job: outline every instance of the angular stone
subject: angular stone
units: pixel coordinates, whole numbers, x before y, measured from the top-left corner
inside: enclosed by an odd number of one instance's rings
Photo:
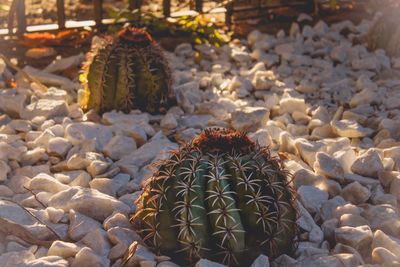
[[[67,139],[60,137],[57,137],[50,139],[48,143],[47,151],[50,155],[53,154],[62,157],[64,157],[72,146],[72,145]]]
[[[368,247],[371,244],[373,236],[372,232],[369,226],[361,226],[357,227],[343,226],[344,227],[337,228],[335,231],[335,237],[336,241],[352,247],[358,250],[361,249]]]
[[[50,118],[66,116],[68,115],[68,106],[66,102],[62,100],[39,99],[37,102],[34,102],[25,107],[27,108],[26,109],[23,114],[23,118],[27,119],[31,119],[38,116],[42,116],[48,119]]]
[[[383,232],[381,230],[377,230],[374,234],[371,246],[373,250],[374,249],[380,247],[384,248],[388,250],[398,257],[397,260],[400,260],[400,240],[396,238],[387,235]]]
[[[118,160],[127,155],[128,155],[137,149],[137,146],[135,141],[133,138],[125,136],[115,135],[117,136],[112,137],[109,143],[104,147],[103,152],[105,156],[109,157],[114,160]]]
[[[107,267],[110,265],[110,261],[106,257],[102,257],[98,255],[91,249],[87,247],[84,247],[77,253],[70,267],[94,266],[99,267]]]
[[[29,189],[34,190],[46,191],[47,192],[56,193],[64,190],[68,190],[70,187],[66,185],[61,183],[56,179],[45,173],[40,173],[31,179],[27,186]]]
[[[268,257],[262,254],[256,258],[252,264],[251,267],[269,267],[269,261]]]
[[[355,173],[363,176],[372,177],[376,177],[377,179],[379,172],[384,170],[384,167],[380,156],[378,152],[374,149],[370,149],[359,157],[358,157],[351,167],[351,170]]]
[[[80,213],[70,209],[69,214],[69,219],[70,223],[68,231],[68,233],[71,239],[77,241],[81,239],[87,234],[90,232],[95,230],[101,228],[101,224],[95,220]]]
[[[72,187],[72,188],[62,191],[54,195],[49,201],[49,206],[62,209],[65,211],[69,211],[71,209],[86,215],[97,220],[102,221],[110,215],[116,210],[121,212],[126,213],[130,211],[129,207],[123,203],[111,197],[96,190],[76,187]]]
[[[324,202],[328,200],[328,193],[319,189],[319,188],[313,186],[303,185],[298,190],[299,196],[300,194],[300,199],[304,206],[309,212],[314,213],[318,212],[321,206]]]
[[[75,244],[73,243],[56,240],[58,241],[53,242],[47,253],[48,256],[59,256],[65,259],[70,258],[68,257],[73,257],[78,253],[81,248]]]
[[[112,130],[110,127],[95,123],[91,122],[78,122],[76,123],[71,123],[66,126],[65,133],[65,138],[69,140],[73,145],[78,145],[87,140],[96,140],[96,147],[97,151],[102,151],[104,147],[111,139],[113,135]]]
[[[241,131],[255,131],[259,128],[265,126],[269,118],[269,112],[266,108],[258,107],[245,107],[244,109],[235,111],[232,114],[231,124],[234,129]]]
[[[339,162],[334,158],[326,153],[322,152],[318,152],[316,155],[316,161],[314,164],[314,169],[317,174],[322,175],[328,178],[331,178],[338,181],[338,182],[342,182],[344,178],[344,172],[341,166],[340,162]]]
[[[370,190],[366,187],[362,186],[359,182],[354,182],[344,187],[341,193],[342,197],[346,200],[354,204],[358,205],[364,203],[370,198],[371,194]]]

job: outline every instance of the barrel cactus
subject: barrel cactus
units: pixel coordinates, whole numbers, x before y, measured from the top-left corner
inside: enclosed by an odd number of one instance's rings
[[[271,156],[269,150],[256,144],[247,138],[245,134],[225,129],[206,129],[190,143],[173,152],[171,158],[160,163],[154,175],[146,181],[143,192],[137,201],[137,211],[131,219],[146,244],[158,253],[169,256],[186,267],[200,258],[208,258],[232,266],[247,266],[261,253],[273,258],[285,253],[290,254],[293,250],[298,231],[296,226],[297,210],[295,203],[295,194],[288,180],[288,173],[283,170],[278,159]]]
[[[81,76],[81,81],[84,85],[84,89],[79,96],[81,108],[85,111],[93,109],[97,112],[101,113],[115,109],[127,112],[133,109],[138,109],[152,113],[156,113],[164,110],[171,96],[171,75],[166,58],[164,56],[161,48],[155,43],[150,35],[142,29],[134,28],[125,28],[118,33],[116,37],[108,37],[99,40],[92,45],[92,51],[88,53],[87,60],[83,68],[83,73]]]
[[[391,9],[387,10],[374,22],[369,31],[367,37],[368,46],[371,50],[380,49],[384,49],[389,56],[397,57],[400,56],[400,29],[398,19],[400,8],[398,7]]]

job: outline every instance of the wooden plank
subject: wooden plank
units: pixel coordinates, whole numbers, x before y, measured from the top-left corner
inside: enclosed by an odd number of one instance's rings
[[[102,20],[103,12],[102,6],[103,2],[102,0],[93,0],[94,19],[94,20],[96,23],[96,25],[101,25]]]
[[[57,14],[58,28],[60,29],[64,29],[65,27],[65,11],[64,0],[57,0]]]

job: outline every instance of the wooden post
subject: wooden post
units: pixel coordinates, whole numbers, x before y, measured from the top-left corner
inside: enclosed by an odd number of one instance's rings
[[[64,0],[57,0],[57,14],[58,28],[60,29],[64,29],[65,27],[65,11]]]
[[[171,11],[171,0],[163,0],[163,13],[165,17],[170,17]]]
[[[138,9],[140,10],[142,3],[142,1],[140,0],[129,0],[129,9],[132,10]]]
[[[25,32],[26,30],[27,22],[26,24],[25,7],[25,1],[23,0],[15,0],[18,1],[16,15],[17,13],[17,23],[18,23],[17,28],[18,30],[17,29],[18,34],[21,34]]]
[[[204,12],[203,11],[203,0],[195,0],[195,10],[200,13]]]
[[[93,1],[94,19],[97,26],[101,25],[102,21],[102,5],[103,1],[101,0],[93,0]]]

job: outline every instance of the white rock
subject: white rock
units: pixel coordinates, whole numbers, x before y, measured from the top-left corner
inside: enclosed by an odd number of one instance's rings
[[[343,198],[339,196],[335,196],[334,198],[330,199],[324,203],[322,205],[320,211],[321,218],[325,221],[332,218],[333,217],[333,213],[337,207],[338,207],[345,204],[346,202]]]
[[[27,95],[25,94],[18,94],[15,90],[11,89],[4,89],[0,91],[0,110],[6,114],[7,114],[12,117],[20,118],[23,115],[25,107],[27,100]]]
[[[364,176],[371,177],[378,177],[378,172],[383,171],[384,167],[380,156],[378,152],[374,149],[368,149],[368,151],[357,158],[357,160],[352,164],[351,169],[354,173]]]
[[[347,226],[356,227],[365,225],[369,225],[368,221],[359,215],[353,214],[343,214],[340,218],[340,226]]]
[[[15,160],[19,161],[23,152],[25,152],[26,149],[21,148],[23,147],[17,148],[16,148],[4,142],[0,141],[0,160]]]
[[[36,259],[28,261],[23,265],[20,266],[29,267],[68,267],[69,265],[68,261],[58,256],[45,256],[47,257],[43,257]]]
[[[174,115],[170,113],[167,113],[163,118],[160,123],[160,126],[165,129],[175,129],[178,125],[178,123]]]
[[[367,188],[363,186],[358,182],[354,182],[344,187],[341,193],[342,197],[346,200],[352,203],[357,205],[361,204],[365,202],[370,198],[371,194],[370,190]]]
[[[88,233],[101,228],[101,224],[95,220],[80,213],[70,209],[69,214],[69,219],[70,223],[68,231],[68,233],[71,239],[77,241],[83,238]]]
[[[371,247],[374,249],[380,247],[385,248],[390,251],[395,255],[397,255],[397,260],[400,260],[400,240],[393,237],[387,235],[383,232],[380,230],[378,230],[374,233]]]
[[[360,59],[356,59],[352,60],[351,65],[353,69],[358,70],[378,70],[380,66],[379,62],[377,58],[373,56],[371,56],[369,57]]]
[[[68,107],[66,102],[62,100],[39,99],[37,102],[32,103],[27,106],[22,117],[27,119],[31,119],[38,116],[42,116],[48,119],[48,118],[67,116],[68,114]]]
[[[39,224],[35,218],[34,218],[28,213],[23,209],[15,204],[4,200],[0,200],[0,218],[3,219],[2,227],[9,230],[8,234],[13,235],[24,237],[22,236],[30,236],[38,239],[38,242],[47,238],[54,238],[54,234],[45,226],[43,224]],[[14,227],[17,223],[20,227]],[[15,225],[11,227],[9,224]]]
[[[128,155],[120,159],[122,160],[117,161],[117,166],[121,167],[121,170],[128,173],[131,166],[136,166],[134,167],[139,168],[151,162],[162,150],[167,151],[172,150],[177,148],[177,145],[168,140],[167,138],[161,135],[161,137],[152,139],[150,141]]]
[[[396,197],[398,201],[399,199],[400,201],[400,176],[397,176],[391,181],[390,186],[390,190],[389,188],[390,193]]]
[[[112,131],[110,127],[95,123],[91,122],[78,122],[76,123],[72,123],[67,126],[65,130],[65,138],[69,140],[73,145],[77,145],[81,144],[84,140],[92,140],[90,139],[96,140],[96,148],[98,151],[102,151],[103,147],[110,141],[113,135]]]
[[[69,68],[77,66],[82,63],[84,59],[84,55],[81,53],[77,54],[79,55],[75,55],[68,57],[58,59],[49,64],[46,68],[43,69],[43,71],[51,73],[55,72],[59,72]]]
[[[291,114],[295,112],[296,111],[303,113],[306,113],[307,105],[305,104],[305,100],[301,98],[287,97],[286,98],[282,98],[279,103],[280,107],[280,114],[283,114],[287,113]]]
[[[101,256],[103,257],[107,257],[110,251],[111,245],[107,236],[107,235],[106,231],[101,228],[97,228],[97,229],[91,231],[84,236],[80,241],[81,242],[85,245],[92,249],[96,254]]]
[[[265,126],[267,121],[269,118],[269,112],[266,108],[258,107],[245,107],[244,109],[236,111],[232,113],[232,119],[231,124],[234,129],[241,131],[254,131],[261,127]]]
[[[21,266],[26,262],[31,260],[35,260],[35,256],[33,255],[31,251],[25,250],[26,251],[10,252],[4,253],[0,255],[0,266],[8,267]]]
[[[2,181],[6,181],[7,179],[8,173],[12,172],[11,171],[11,168],[9,166],[5,161],[1,160],[0,161],[0,182]]]
[[[391,251],[385,248],[381,247],[377,247],[373,249],[371,254],[372,262],[378,264],[383,265],[381,266],[389,265],[395,262],[396,261],[400,260],[400,258],[397,256]]]
[[[67,184],[71,186],[75,186],[88,187],[91,180],[91,176],[85,171],[78,170],[76,171],[70,171],[59,173],[55,173],[54,176],[56,179],[62,183]]]
[[[250,139],[262,146],[271,146],[273,145],[273,141],[267,129],[260,129],[255,132],[248,135]]]
[[[72,188],[62,191],[54,195],[49,201],[49,206],[62,209],[65,211],[69,211],[70,209],[74,209],[76,211],[98,220],[103,220],[115,211],[127,212],[131,211],[129,207],[123,203],[111,197],[96,190],[76,187],[72,187]]]
[[[115,259],[119,258],[124,255],[124,254],[132,243],[135,241],[140,241],[141,239],[139,235],[135,232],[130,229],[117,226],[112,228],[107,231],[107,235],[109,239],[115,246],[112,248],[108,257],[111,259]]]
[[[373,133],[372,129],[362,127],[361,125],[354,121],[348,120],[340,120],[338,121],[333,121],[332,120],[331,125],[333,132],[339,136],[352,138],[356,138],[368,136]]]
[[[336,180],[339,182],[343,181],[344,177],[343,178],[344,173],[342,168],[340,162],[326,153],[322,152],[318,152],[316,155],[316,160],[314,164],[314,169],[317,174],[331,178]]]
[[[130,176],[126,174],[118,174],[111,179],[105,178],[96,178],[94,179],[89,183],[91,188],[95,189],[101,192],[111,196],[116,196],[119,189],[126,184],[127,184],[130,179]]]
[[[0,185],[0,197],[12,197],[14,194],[14,192],[8,187],[4,185]]]
[[[200,259],[195,265],[195,267],[224,267],[225,265],[220,264],[206,259]]]
[[[61,241],[57,240],[58,241],[53,242],[48,251],[47,255],[50,256],[59,256],[65,259],[70,258],[68,257],[73,257],[78,253],[81,248],[75,244],[73,243]]]
[[[37,147],[32,150],[29,150],[25,152],[21,155],[21,159],[20,163],[23,165],[33,165],[39,161],[47,158],[46,151],[44,148],[40,147]]]
[[[252,264],[251,267],[269,267],[269,261],[268,257],[262,254],[256,258]]]
[[[104,220],[103,225],[104,229],[107,230],[108,230],[114,227],[121,227],[130,229],[131,225],[129,221],[129,220],[125,214],[120,213],[116,212],[106,219]]]
[[[298,190],[299,196],[300,194],[300,199],[304,206],[309,212],[314,213],[318,211],[323,203],[328,200],[328,193],[316,187],[307,185],[302,185]]]
[[[51,207],[47,207],[46,209],[47,215],[49,219],[52,223],[57,223],[63,218],[64,214],[65,214],[63,210],[59,209],[56,209]]]
[[[368,247],[371,244],[373,236],[372,232],[369,226],[362,226],[356,227],[342,226],[344,227],[337,228],[335,231],[335,237],[336,241],[352,247],[358,250],[361,249]]]
[[[70,187],[61,183],[56,179],[49,175],[45,173],[40,173],[31,179],[27,187],[32,190],[37,190],[55,193],[65,190],[68,190]]]
[[[50,155],[53,154],[57,155],[58,156],[64,157],[72,146],[72,144],[67,139],[60,137],[56,137],[51,139],[50,139],[48,143],[47,151]]]
[[[87,247],[84,247],[77,253],[71,265],[71,267],[91,266],[102,267],[108,267],[110,263],[109,259],[105,257],[101,257],[96,254],[93,250]]]
[[[189,43],[182,43],[175,47],[174,53],[178,56],[184,57],[188,57],[192,56],[193,52],[192,45]]]
[[[339,161],[342,167],[344,172],[347,173],[351,172],[351,167],[356,159],[357,159],[356,156],[355,151],[352,149],[345,149],[347,150],[342,150],[338,151],[333,154],[334,158]]]
[[[94,177],[105,173],[109,167],[110,165],[110,163],[102,160],[92,160],[89,165],[86,169],[91,176]]]
[[[127,155],[131,153],[138,148],[137,147],[135,140],[133,138],[125,136],[115,135],[117,136],[112,137],[108,144],[104,147],[103,152],[104,154],[114,160],[118,160]]]
[[[361,215],[369,221],[372,230],[380,229],[382,227],[386,227],[385,224],[389,222],[393,227],[395,225],[392,220],[397,220],[399,219],[399,215],[395,207],[392,206],[388,204],[382,204],[378,205],[366,205],[363,207],[364,209]]]

